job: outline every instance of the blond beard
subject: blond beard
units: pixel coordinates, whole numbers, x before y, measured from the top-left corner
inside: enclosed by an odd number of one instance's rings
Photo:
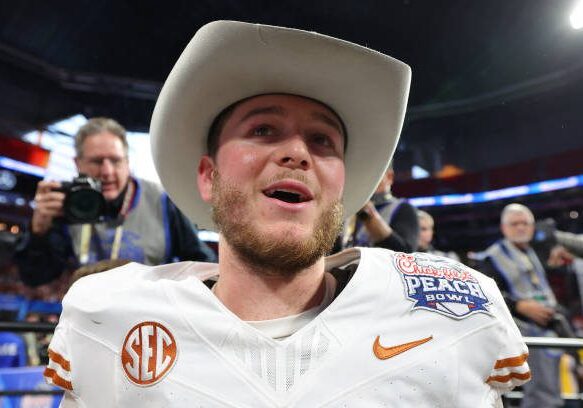
[[[248,203],[244,194],[234,186],[222,180],[217,172],[213,173],[213,220],[225,239],[241,259],[259,273],[270,276],[292,277],[302,270],[312,265],[330,251],[341,230],[343,215],[343,207],[340,201],[335,201],[323,210],[314,227],[313,234],[306,240],[291,239],[287,231],[282,231],[277,238],[261,233],[257,227],[255,220],[249,218]]]

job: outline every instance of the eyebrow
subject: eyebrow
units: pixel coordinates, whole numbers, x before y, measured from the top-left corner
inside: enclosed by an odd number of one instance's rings
[[[345,136],[344,132],[338,121],[333,119],[333,118],[326,114],[321,112],[313,112],[311,116],[315,119],[323,122],[334,128],[336,130],[343,136]]]
[[[284,116],[285,114],[285,110],[280,106],[270,106],[266,107],[261,107],[250,110],[248,113],[243,116],[239,122],[240,123],[241,123],[253,116],[264,114],[275,114],[280,116]]]
[[[286,112],[281,106],[274,105],[276,106],[261,107],[253,109],[243,116],[239,122],[241,123],[254,116],[264,114],[273,114],[281,116],[285,116]],[[327,114],[318,111],[310,113],[312,118],[323,122],[337,130],[341,135],[345,136],[343,129],[339,123]]]

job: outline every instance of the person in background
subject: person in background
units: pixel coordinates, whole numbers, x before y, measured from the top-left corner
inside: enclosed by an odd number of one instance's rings
[[[54,181],[39,181],[35,197],[35,206],[27,239],[23,247],[16,255],[21,278],[27,285],[36,286],[50,282],[59,277],[65,270],[107,259],[125,259],[151,265],[167,263],[176,259],[185,260],[216,261],[215,256],[211,249],[198,239],[197,232],[157,184],[131,176],[128,159],[128,146],[125,129],[112,118],[99,117],[91,119],[79,129],[75,137],[76,165],[79,173],[97,180],[101,183],[101,192],[105,202],[103,219],[89,223],[70,223],[65,219],[63,210],[66,194],[61,189],[62,183]]]
[[[343,249],[356,246],[363,247],[379,247],[409,253],[417,250],[419,235],[419,225],[415,207],[404,200],[394,197],[390,191],[394,180],[394,170],[390,166],[382,177],[373,196],[357,214],[346,222],[343,234]]]
[[[434,219],[428,212],[421,210],[417,210],[417,213],[419,225],[419,230],[418,251],[446,257],[459,261],[458,255],[454,251],[446,252],[435,249],[432,244],[434,233]]]
[[[559,313],[559,306],[547,278],[544,265],[531,246],[535,230],[535,219],[530,209],[521,204],[513,203],[506,206],[502,211],[500,225],[503,238],[490,246],[485,252],[486,256],[481,267],[482,272],[492,277],[496,282],[523,336],[548,337],[557,337],[559,331],[568,331],[564,316]],[[548,349],[532,348],[529,353],[529,363],[532,373],[532,381],[524,385],[524,396],[520,404],[522,408],[533,407],[561,407],[563,403],[560,395],[559,380],[559,360],[562,353]]]

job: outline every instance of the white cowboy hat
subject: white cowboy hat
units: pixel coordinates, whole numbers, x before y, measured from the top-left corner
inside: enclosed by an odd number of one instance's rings
[[[256,95],[277,93],[298,95],[318,100],[334,110],[343,121],[347,132],[347,147],[345,156],[346,178],[343,201],[347,217],[357,212],[371,196],[388,165],[396,146],[402,126],[408,97],[411,73],[409,66],[395,59],[365,47],[317,33],[279,27],[230,21],[215,21],[199,29],[178,60],[164,84],[155,107],[150,128],[152,149],[155,165],[163,185],[171,198],[184,213],[201,228],[213,229],[210,205],[201,199],[196,184],[197,169],[200,157],[206,153],[206,139],[213,120],[226,107],[238,101]]]

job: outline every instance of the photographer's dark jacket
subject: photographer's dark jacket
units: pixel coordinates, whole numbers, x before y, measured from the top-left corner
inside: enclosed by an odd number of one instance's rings
[[[216,261],[215,254],[207,245],[200,241],[193,226],[177,208],[159,186],[149,181],[133,179],[136,186],[135,193],[126,216],[122,218],[119,213],[125,194],[108,204],[110,215],[106,220],[91,225],[91,237],[87,254],[89,258],[87,264],[110,258],[117,226],[123,225],[118,258],[150,265],[156,265],[179,260],[192,260],[212,262]],[[82,224],[68,225],[62,220],[55,221],[48,233],[42,236],[30,235],[24,248],[16,254],[21,277],[26,285],[36,286],[50,282],[57,278],[66,270],[78,267],[81,251],[81,238]]]
[[[393,232],[386,238],[377,242],[373,242],[363,224],[357,217],[353,217],[347,221],[343,239],[343,248],[356,247],[354,246],[367,247],[379,247],[401,252],[411,253],[417,250],[419,233],[419,227],[416,209],[406,201],[401,199],[396,198],[389,193],[375,193],[371,199],[382,218],[388,223]]]

